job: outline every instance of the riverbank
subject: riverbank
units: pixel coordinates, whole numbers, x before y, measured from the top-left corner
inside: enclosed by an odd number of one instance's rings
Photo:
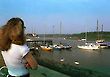
[[[59,38],[57,37],[62,38],[74,40],[84,39],[85,37],[85,32],[82,32],[82,33],[68,34],[45,34],[45,37],[55,38]],[[87,40],[90,41],[95,41],[99,38],[100,39],[104,39],[106,41],[110,41],[110,32],[105,32],[107,31],[103,32],[99,32],[99,35],[97,35],[97,32],[87,32]],[[39,37],[44,37],[44,34],[38,34]]]
[[[53,70],[43,66],[39,65],[37,70],[30,70],[30,74],[31,76],[29,77],[71,77],[69,76],[64,74]]]
[[[39,62],[40,65],[44,66],[49,68],[60,72],[68,75],[71,77],[110,77],[110,75],[104,74],[105,73],[95,71],[88,69],[77,67],[67,64],[65,64],[62,62],[60,63],[46,59],[40,59]]]

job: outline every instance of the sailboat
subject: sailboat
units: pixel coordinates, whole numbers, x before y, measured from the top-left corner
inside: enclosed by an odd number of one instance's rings
[[[88,43],[87,40],[87,31],[85,34],[85,40],[86,38],[85,43],[84,45],[79,45],[76,47],[83,49],[95,50],[100,48],[98,44],[94,43]]]
[[[100,48],[99,45],[98,45],[94,43],[85,43],[85,45],[80,45],[82,46],[78,45],[77,47],[83,49],[95,50]]]
[[[43,46],[40,46],[43,51],[52,51],[52,47],[46,46],[47,45]]]
[[[52,51],[54,49],[48,45],[45,40],[46,40],[45,36],[46,32],[44,32],[44,44],[40,46],[41,50],[46,51]]]
[[[107,48],[108,46],[106,42],[104,42],[104,40],[102,38],[102,34],[101,35],[100,39],[99,36],[99,31],[98,20],[97,21],[97,29],[98,37],[96,41],[96,42],[100,47],[101,48]],[[103,24],[102,26],[101,33],[102,33],[103,33]]]

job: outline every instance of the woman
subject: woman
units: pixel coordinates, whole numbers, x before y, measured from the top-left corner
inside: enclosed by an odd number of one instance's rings
[[[0,36],[2,36],[2,38],[0,38],[3,41],[0,41],[0,49],[3,51],[1,51],[6,65],[8,69],[9,76],[7,77],[17,77],[15,76],[19,77],[17,76],[22,77],[29,77],[29,72],[27,68],[26,67],[27,65],[31,67],[33,69],[37,68],[37,64],[38,65],[36,61],[32,55],[29,51],[29,49],[25,43],[26,41],[24,33],[24,30],[25,28],[23,20],[19,18],[11,18],[7,23],[7,24],[2,27],[0,31]],[[5,34],[4,36],[1,34]]]

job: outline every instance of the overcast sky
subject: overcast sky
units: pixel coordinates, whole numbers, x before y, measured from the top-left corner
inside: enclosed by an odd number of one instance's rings
[[[83,32],[88,31],[96,31],[97,19],[99,22],[99,27],[101,30],[101,26],[103,23],[104,29],[103,27],[104,31],[110,31],[110,0],[0,0],[0,24],[1,26],[5,24],[10,18],[15,17],[19,17],[23,19],[25,23],[26,27],[26,31],[29,32],[35,32],[39,34],[47,33],[51,34],[50,33],[70,33],[70,34]],[[61,25],[61,29],[60,27],[60,23],[62,23]]]

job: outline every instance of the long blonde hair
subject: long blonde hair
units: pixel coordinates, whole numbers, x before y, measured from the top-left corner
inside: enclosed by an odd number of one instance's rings
[[[19,45],[23,45],[25,42],[24,30],[25,26],[24,28],[24,23],[22,19],[18,18],[12,18],[5,24],[7,25],[2,26],[1,30],[0,31],[0,49],[3,50],[8,50],[10,47],[11,43],[13,43]]]

